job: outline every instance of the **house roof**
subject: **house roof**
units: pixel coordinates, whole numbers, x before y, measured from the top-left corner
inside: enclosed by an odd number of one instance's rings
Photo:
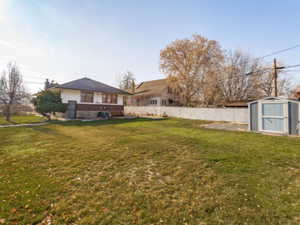
[[[129,93],[119,89],[105,84],[91,79],[86,77],[79,79],[62,84],[57,87],[60,88],[65,89],[82,90],[93,91],[105,93],[114,94],[121,94],[128,95]]]
[[[145,94],[150,95],[159,95],[164,91],[165,91],[168,85],[167,84],[167,79],[160,79],[158,80],[146,81],[139,84],[136,89],[135,91],[135,95],[141,95]]]
[[[248,107],[248,103],[254,100],[246,100],[244,101],[234,101],[228,102],[223,105],[226,107]]]

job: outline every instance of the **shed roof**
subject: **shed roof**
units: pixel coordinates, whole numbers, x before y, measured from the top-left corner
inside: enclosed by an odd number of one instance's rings
[[[66,89],[81,90],[93,91],[105,93],[114,94],[122,94],[126,95],[129,94],[129,93],[122,90],[105,84],[91,79],[86,77],[83,78],[75,80],[59,85],[58,88]]]
[[[270,100],[271,102],[271,100],[280,101],[290,101],[300,103],[300,101],[296,99],[286,97],[282,96],[276,97],[272,96],[268,96],[270,97],[267,97],[253,101],[249,102],[248,104],[254,103],[254,102]]]

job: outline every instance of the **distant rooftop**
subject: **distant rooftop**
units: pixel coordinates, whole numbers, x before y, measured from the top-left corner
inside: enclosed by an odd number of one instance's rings
[[[83,90],[99,92],[113,94],[125,94],[125,95],[129,94],[129,93],[122,90],[105,84],[98,81],[96,81],[86,77],[83,78],[75,80],[59,85],[58,88],[68,89],[79,90]]]
[[[144,93],[151,94],[159,94],[163,92],[168,86],[167,83],[167,79],[157,79],[159,80],[155,80],[147,81],[143,82],[138,85],[135,91],[135,94],[140,94]]]

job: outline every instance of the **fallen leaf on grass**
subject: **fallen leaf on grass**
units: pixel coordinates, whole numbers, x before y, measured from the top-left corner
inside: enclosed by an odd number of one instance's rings
[[[16,211],[16,208],[12,208],[11,211],[11,213],[16,213],[17,209]]]

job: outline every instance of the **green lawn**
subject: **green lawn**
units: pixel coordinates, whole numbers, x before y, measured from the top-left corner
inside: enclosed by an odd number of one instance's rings
[[[0,224],[74,224],[131,224],[163,224],[170,225],[177,224],[236,225],[249,224],[291,225],[300,224],[300,139],[296,138],[268,136],[250,133],[200,129],[201,121],[171,119],[161,120],[135,119],[137,120],[115,120],[111,121],[54,123],[46,126],[32,127],[4,128],[0,129]]]
[[[4,117],[2,116],[0,116],[0,125],[18,124],[26,124],[33,123],[44,122],[45,120],[44,118],[39,116],[33,115],[15,115],[11,117],[11,121],[10,122],[6,121]]]

